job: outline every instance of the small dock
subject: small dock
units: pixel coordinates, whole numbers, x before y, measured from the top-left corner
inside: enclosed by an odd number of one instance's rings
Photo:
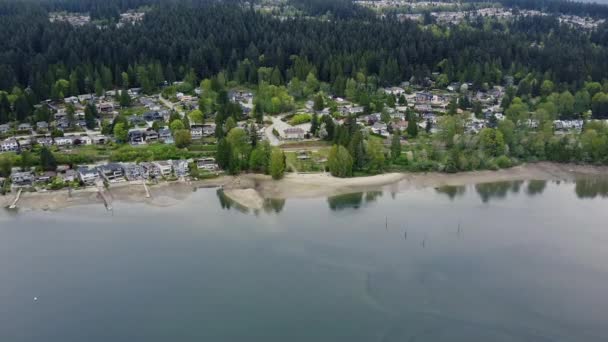
[[[19,200],[23,189],[21,188],[19,188],[16,196],[12,203],[9,207],[9,209],[15,209],[17,208],[17,204]]]
[[[104,190],[104,188],[102,184],[97,184],[97,189],[99,197],[100,196],[104,203],[104,205],[108,211],[112,211],[113,209],[112,205],[111,204],[111,200],[107,195]]]
[[[143,180],[142,183],[146,194],[146,198],[151,198],[151,194],[145,180]]]

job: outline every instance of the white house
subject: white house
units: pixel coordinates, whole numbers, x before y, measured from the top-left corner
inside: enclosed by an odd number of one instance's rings
[[[16,139],[11,138],[4,141],[0,143],[0,151],[5,152],[14,152],[19,150],[19,145]]]
[[[158,169],[161,175],[167,177],[165,176],[170,176],[173,169],[172,163],[171,162],[163,161],[156,161],[158,162],[154,162],[154,164]]]
[[[283,130],[283,136],[285,140],[300,140],[304,138],[305,132],[302,128],[296,127],[291,127]]]
[[[73,143],[73,138],[71,137],[59,137],[55,138],[55,144],[58,146],[71,146]]]
[[[78,177],[81,182],[87,185],[94,185],[99,176],[98,172],[94,169],[93,169],[86,167],[82,167],[78,169]]]

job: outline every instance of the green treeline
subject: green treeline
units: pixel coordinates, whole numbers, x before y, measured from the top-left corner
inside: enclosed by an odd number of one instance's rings
[[[555,17],[522,18],[510,23],[488,20],[448,27],[424,27],[412,22],[399,23],[390,19],[382,20],[368,17],[329,21],[299,18],[284,20],[256,13],[245,6],[164,2],[153,7],[146,15],[142,23],[118,28],[111,25],[101,29],[93,25],[74,27],[66,23],[49,23],[45,7],[38,3],[3,0],[0,5],[3,28],[0,32],[0,87],[8,101],[0,99],[0,114],[22,122],[34,114],[34,105],[47,98],[55,99],[85,93],[101,93],[105,90],[128,87],[142,87],[145,93],[157,92],[165,81],[190,80],[195,86],[198,80],[224,71],[226,77],[242,84],[258,84],[261,78],[266,78],[271,85],[283,85],[295,79],[304,82],[309,74],[330,85],[330,90],[337,95],[346,95],[348,79],[361,73],[378,85],[392,85],[408,79],[421,83],[434,72],[441,72],[441,82],[471,81],[475,87],[502,83],[504,76],[533,74],[535,79],[552,81],[559,89],[574,92],[582,87],[585,81],[601,81],[608,73],[607,25],[602,25],[596,32],[590,33],[560,25]]]

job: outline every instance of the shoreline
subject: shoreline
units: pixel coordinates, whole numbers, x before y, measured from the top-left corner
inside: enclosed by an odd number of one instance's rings
[[[390,173],[364,177],[346,178],[336,178],[324,173],[306,174],[287,174],[283,179],[276,181],[265,175],[247,174],[236,176],[223,176],[213,179],[188,182],[166,182],[148,186],[152,196],[148,198],[142,183],[124,183],[112,184],[105,194],[113,201],[122,201],[140,203],[160,207],[171,207],[189,198],[191,194],[199,188],[220,187],[224,189],[225,195],[238,204],[249,209],[260,209],[268,198],[282,199],[330,197],[349,193],[381,190],[388,187],[391,191],[400,192],[427,187],[456,186],[480,183],[526,180],[566,180],[573,181],[578,177],[608,175],[608,167],[541,162],[532,164],[526,164],[507,169],[492,171],[475,171],[450,174],[433,172],[425,173]],[[71,197],[67,190],[40,192],[23,192],[17,207],[28,210],[59,210],[79,205],[104,204],[95,188],[87,188],[72,191]],[[0,196],[0,205],[6,207],[14,200],[14,194]]]

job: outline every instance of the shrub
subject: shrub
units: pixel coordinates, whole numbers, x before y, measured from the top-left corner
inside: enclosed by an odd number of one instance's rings
[[[306,114],[304,113],[302,114],[297,114],[292,117],[289,122],[292,125],[297,125],[309,122],[312,120],[312,116],[310,114]]]
[[[496,165],[500,168],[509,168],[512,166],[512,162],[507,156],[503,155],[495,159],[495,161]]]

